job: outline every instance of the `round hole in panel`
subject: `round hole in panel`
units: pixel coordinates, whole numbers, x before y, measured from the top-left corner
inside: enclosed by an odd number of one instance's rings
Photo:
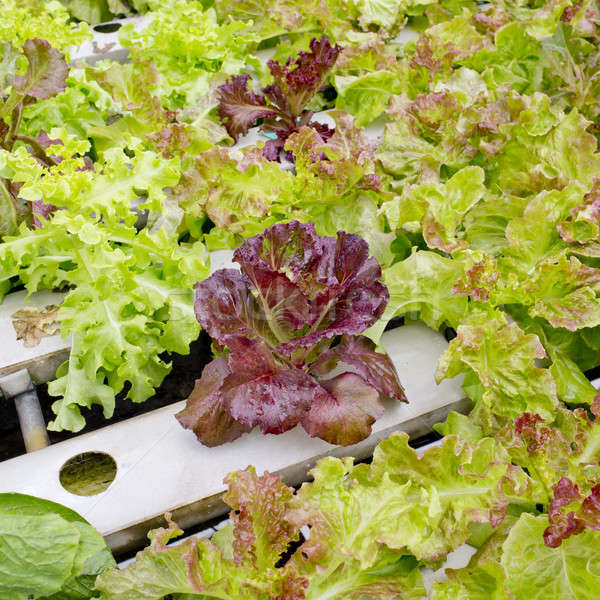
[[[122,24],[117,22],[109,23],[95,25],[93,28],[94,31],[101,33],[113,33],[117,31],[121,28]]]
[[[59,477],[62,487],[73,494],[83,496],[92,496],[105,491],[115,479],[117,471],[117,464],[113,457],[103,452],[85,452],[72,457],[64,463],[59,472]]]

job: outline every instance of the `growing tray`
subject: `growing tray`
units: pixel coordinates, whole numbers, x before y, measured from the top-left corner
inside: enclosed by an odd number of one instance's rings
[[[415,437],[430,433],[433,424],[442,420],[450,410],[466,411],[470,404],[463,395],[461,377],[435,384],[434,374],[438,357],[448,345],[443,336],[419,322],[410,322],[383,334],[382,343],[394,361],[410,403],[387,402],[384,416],[374,424],[372,435],[366,440],[351,447],[337,447],[310,437],[300,427],[279,436],[261,434],[255,430],[232,443],[215,448],[207,448],[198,443],[192,433],[181,428],[173,415],[184,407],[180,402],[4,462],[0,464],[0,492],[19,492],[32,494],[67,505],[87,518],[106,538],[112,549],[119,553],[143,544],[148,529],[161,524],[163,512],[170,511],[185,529],[226,512],[226,506],[219,500],[224,490],[223,478],[229,473],[252,464],[260,471],[278,472],[290,484],[300,483],[318,459],[326,455],[368,457],[378,442],[393,431],[402,430]],[[65,463],[76,456],[93,452],[110,454],[117,466],[116,477],[106,491],[90,496],[80,496],[67,491],[60,483],[60,471]],[[68,343],[48,337],[40,356],[32,358],[10,326],[7,344],[15,364],[24,365],[23,354],[38,369],[49,371],[44,362],[56,362],[58,356],[68,351]],[[8,298],[1,308],[5,314],[16,298]],[[50,297],[33,295],[34,302]]]

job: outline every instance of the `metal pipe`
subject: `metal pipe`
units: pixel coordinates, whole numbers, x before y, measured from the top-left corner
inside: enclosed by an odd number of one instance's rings
[[[0,390],[6,399],[14,399],[22,434],[27,452],[32,452],[47,447],[49,442],[46,426],[37,394],[27,369],[23,369],[14,373],[0,378]]]

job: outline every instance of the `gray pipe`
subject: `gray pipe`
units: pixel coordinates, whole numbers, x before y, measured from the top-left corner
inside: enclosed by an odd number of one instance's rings
[[[14,400],[27,453],[47,447],[49,442],[46,426],[36,391],[27,369],[23,369],[0,379],[0,390],[5,398]]]

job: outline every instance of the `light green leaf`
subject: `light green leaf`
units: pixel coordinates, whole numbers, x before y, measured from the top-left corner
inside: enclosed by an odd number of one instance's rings
[[[157,69],[157,81],[151,86],[152,92],[160,98],[163,106],[170,109],[185,108],[195,104],[209,91],[211,82],[216,77],[238,74],[248,63],[259,39],[243,22],[231,20],[218,24],[214,8],[204,10],[202,4],[183,0],[175,0],[163,4],[154,11],[152,20],[140,31],[132,24],[126,24],[119,30],[119,39],[122,45],[128,48],[136,68],[138,63],[142,69],[145,61],[151,61]]]
[[[543,533],[548,524],[547,517],[523,514],[512,529],[503,545],[503,553],[501,563],[507,573],[507,587],[518,598],[527,598],[531,600],[545,600],[549,597],[558,598],[562,600],[591,600],[597,597],[597,591],[600,584],[600,532],[588,530],[564,540],[558,548],[550,548],[544,545]]]
[[[391,30],[399,21],[402,22],[403,16],[402,9],[405,3],[404,0],[358,0],[356,3],[360,15],[359,20],[360,24],[366,29],[371,25],[377,25],[387,30]]]
[[[371,569],[361,569],[357,561],[350,559],[345,559],[335,570],[322,573],[316,572],[312,577],[306,595],[306,600],[320,600],[324,598],[335,600],[364,600],[368,598],[401,598],[405,600],[421,600],[426,592],[418,566],[418,562],[411,556],[390,557],[389,563],[378,564]]]
[[[83,41],[91,39],[92,35],[87,23],[74,23],[65,7],[56,0],[50,0],[42,2],[18,0],[3,0],[2,5],[3,16],[0,22],[0,41],[10,41],[16,46],[22,46],[25,41],[36,38],[43,39],[49,42],[51,46],[65,52],[69,52],[72,48],[80,45]]]
[[[497,171],[497,183],[506,193],[531,194],[550,188],[561,189],[577,181],[586,190],[591,187],[595,175],[600,167],[600,155],[597,151],[597,142],[595,137],[587,130],[590,124],[575,108],[567,114],[560,115],[560,122],[543,135],[539,135],[535,129],[532,133],[528,124],[529,116],[525,111],[526,122],[511,129],[511,138],[494,160]],[[533,123],[540,123],[539,114],[531,114]]]
[[[92,595],[96,576],[107,568],[116,564],[101,535],[78,514],[61,505],[22,494],[0,494],[0,565],[0,594],[8,600],[16,600],[30,598],[43,598],[47,600],[88,600]]]
[[[366,334],[377,342],[388,321],[396,316],[404,315],[408,318],[419,318],[435,329],[439,329],[442,324],[446,323],[453,327],[457,326],[462,317],[466,314],[468,301],[467,297],[453,294],[453,287],[463,274],[463,267],[461,263],[428,251],[417,251],[404,261],[397,263],[383,271],[383,279],[390,293],[390,300],[383,316]]]
[[[515,418],[525,411],[536,413],[551,421],[557,402],[556,385],[549,370],[535,366],[535,360],[546,357],[546,352],[536,335],[524,333],[516,323],[507,324],[506,316],[500,311],[473,313],[457,328],[457,335],[439,361],[436,377],[437,381],[453,377],[461,373],[475,372],[484,389],[482,400],[495,414]]]
[[[538,41],[529,36],[522,25],[517,22],[509,22],[497,30],[494,37],[495,49],[484,48],[475,54],[466,58],[462,63],[482,74],[489,88],[496,88],[508,84],[513,89],[521,93],[530,93],[539,89],[542,76],[542,46]]]
[[[14,202],[3,181],[0,180],[0,240],[5,236],[10,235],[14,235],[18,232],[17,225],[17,212]]]
[[[464,159],[447,152],[443,147],[420,136],[407,119],[400,118],[386,125],[384,131],[384,139],[377,151],[376,156],[385,171],[399,179],[406,179],[407,182],[416,183],[423,181],[435,180],[438,176],[441,165],[447,165],[453,167],[464,167]]]
[[[465,214],[480,200],[485,190],[484,183],[484,170],[474,165],[463,168],[451,177],[447,182],[438,184],[423,184],[409,187],[408,193],[418,203],[424,203],[427,207],[422,220],[423,235],[429,247],[433,249],[440,249],[450,253],[466,245],[456,237],[456,230]]]
[[[312,472],[314,482],[302,486],[293,503],[298,524],[311,524],[311,534],[302,551],[326,564],[353,559],[364,569],[371,569],[383,559],[390,560],[395,549],[399,555],[413,553],[420,560],[435,561],[466,541],[470,534],[467,524],[472,521],[497,523],[502,520],[509,496],[530,500],[536,497],[531,481],[522,470],[509,464],[508,456],[499,444],[488,438],[470,445],[453,436],[446,437],[441,447],[431,448],[421,457],[409,447],[407,434],[395,434],[379,444],[374,453],[372,464],[352,467],[351,459],[324,458]]]
[[[583,195],[583,190],[581,186],[574,182],[565,189],[540,192],[530,200],[521,216],[511,219],[506,228],[506,236],[509,243],[509,247],[504,254],[508,257],[509,271],[517,269],[524,274],[530,273],[540,261],[549,255],[558,255],[568,246],[560,236],[556,225],[568,215],[570,210],[581,204]]]
[[[371,122],[383,113],[391,96],[401,91],[401,81],[398,74],[390,71],[383,70],[359,76],[336,76],[333,81],[338,94],[336,101],[336,108],[350,113],[356,117],[356,124],[362,126]]]
[[[23,515],[0,512],[0,564],[4,565],[0,573],[0,594],[8,600],[26,600],[31,597],[38,598],[51,595],[59,591],[70,576],[80,539],[80,535],[77,529],[71,526],[62,518],[51,514],[35,516]]]
[[[600,288],[600,269],[593,268],[582,264],[576,257],[567,258],[563,255],[556,258],[548,259],[538,264],[534,272],[524,285],[526,292],[531,295],[533,304],[529,309],[530,316],[546,318],[555,328],[561,327],[573,331],[586,327],[594,327],[600,324],[600,302],[597,298]]]

